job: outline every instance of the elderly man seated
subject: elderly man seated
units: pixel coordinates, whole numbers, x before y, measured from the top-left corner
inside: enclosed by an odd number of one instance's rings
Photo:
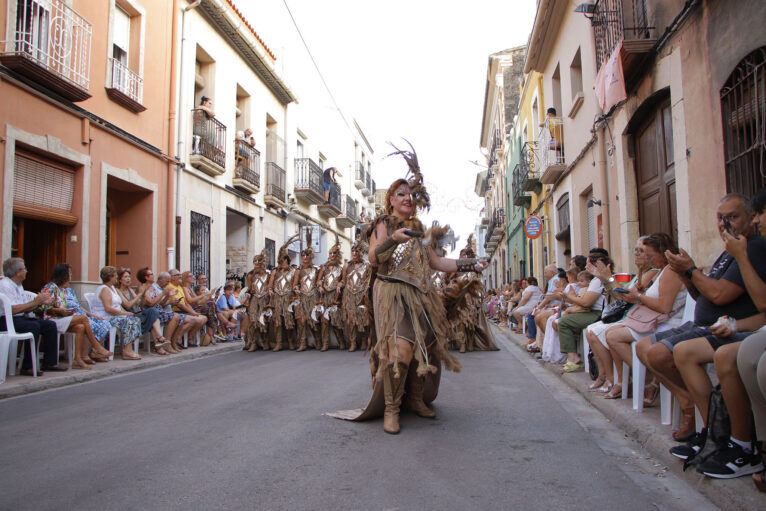
[[[3,262],[3,273],[6,278],[0,279],[0,291],[11,304],[12,317],[13,325],[17,333],[33,333],[40,343],[40,348],[44,353],[42,371],[37,372],[42,375],[44,371],[67,371],[65,367],[58,365],[58,336],[56,324],[52,321],[34,317],[30,313],[42,305],[49,305],[54,301],[54,297],[48,293],[40,293],[30,302],[26,295],[22,284],[27,274],[24,259],[12,257]],[[25,352],[21,375],[33,376],[32,361],[34,355],[31,351],[30,343],[26,343]],[[4,311],[0,309],[0,330],[5,330],[8,319],[4,316]]]

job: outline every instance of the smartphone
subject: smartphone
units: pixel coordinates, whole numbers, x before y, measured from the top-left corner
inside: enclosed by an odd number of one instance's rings
[[[424,236],[424,232],[420,231],[416,231],[408,229],[404,231],[406,232],[404,233],[411,237],[415,237],[419,238]]]
[[[730,235],[735,236],[732,230],[732,228],[729,220],[727,216],[721,216],[724,226],[725,229]]]
[[[629,291],[623,288],[616,288],[612,290],[615,291],[613,292],[628,294],[629,292]]]

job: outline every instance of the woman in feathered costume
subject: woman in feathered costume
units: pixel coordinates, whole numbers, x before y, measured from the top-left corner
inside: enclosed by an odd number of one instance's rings
[[[376,219],[368,254],[371,264],[377,268],[377,276],[373,289],[373,302],[377,339],[373,357],[377,362],[373,397],[365,410],[354,417],[352,410],[329,415],[354,421],[379,417],[383,400],[384,432],[395,434],[399,432],[399,411],[406,391],[406,405],[421,417],[434,417],[435,413],[425,405],[434,399],[438,390],[441,362],[447,369],[458,372],[461,367],[456,357],[448,352],[449,326],[444,307],[438,293],[431,284],[431,269],[448,272],[463,271],[482,271],[488,263],[475,259],[449,259],[438,256],[428,243],[423,243],[424,226],[416,216],[417,211],[430,208],[430,198],[425,188],[415,152],[397,149],[393,154],[403,156],[409,167],[407,178],[396,180],[389,188],[386,195],[387,213]]]
[[[269,279],[269,273],[266,268],[267,260],[266,249],[253,258],[254,268],[247,275],[248,292],[250,296],[247,308],[247,312],[250,320],[246,338],[245,350],[252,352],[258,349],[270,349],[269,337],[267,337],[268,325],[263,315],[270,300],[268,283]]]
[[[273,351],[278,351],[282,350],[283,336],[287,335],[289,348],[293,349],[292,332],[295,326],[293,313],[289,308],[292,301],[294,277],[297,271],[290,266],[290,259],[286,248],[299,237],[296,233],[279,249],[277,260],[277,267],[271,272],[268,284],[271,301],[270,306],[273,310],[271,320],[275,340]]]

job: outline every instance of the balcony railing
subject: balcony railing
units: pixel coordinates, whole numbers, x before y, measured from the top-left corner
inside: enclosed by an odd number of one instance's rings
[[[542,190],[542,186],[540,180],[540,175],[537,167],[536,142],[525,142],[522,147],[520,164],[521,168],[520,173],[520,184],[522,191],[531,191],[539,194]]]
[[[266,203],[280,207],[285,206],[286,196],[286,171],[274,162],[267,162],[265,166],[266,184],[264,199]]]
[[[257,193],[260,187],[260,152],[244,140],[235,140],[235,176],[234,185],[244,189],[251,193]]]
[[[513,172],[512,179],[513,201],[514,206],[528,208],[531,203],[531,197],[524,193],[522,186],[525,174],[524,170],[520,164],[517,164]]]
[[[193,138],[191,164],[212,175],[219,175],[225,172],[226,144],[226,127],[214,117],[208,117],[206,112],[201,109],[193,109]]]
[[[353,227],[358,221],[356,203],[349,195],[344,194],[341,198],[341,211],[340,215],[336,217],[336,225],[340,228],[346,228]]]
[[[544,184],[554,184],[566,168],[564,152],[563,121],[557,117],[548,117],[539,132],[536,143],[539,159],[540,182]]]
[[[7,4],[15,5],[16,13],[15,28],[12,23],[8,23],[8,37],[4,42],[4,47],[0,56],[0,61],[6,66],[41,83],[50,89],[73,101],[80,101],[89,98],[89,66],[92,32],[91,23],[77,13],[62,0],[10,0]]]
[[[343,196],[345,202],[343,210],[344,210],[345,216],[352,220],[356,222],[358,219],[357,215],[356,204],[354,200],[348,195]]]
[[[594,29],[596,48],[596,68],[600,69],[602,64],[607,60],[619,42],[622,41],[625,52],[624,66],[626,77],[632,72],[634,56],[647,53],[655,43],[656,37],[653,26],[649,26],[647,11],[646,0],[598,0],[591,23]]]
[[[146,108],[142,105],[143,95],[143,81],[141,77],[126,67],[123,63],[113,58],[109,58],[109,76],[107,82],[107,94],[114,100],[129,109],[135,112],[144,111]]]
[[[355,164],[355,187],[360,190],[366,187],[366,180],[365,175],[366,173],[365,168],[363,163],[358,160]]]
[[[313,204],[319,204],[324,201],[323,176],[323,171],[314,161],[309,158],[297,158],[294,160],[295,168],[295,184],[294,189],[296,198],[304,199]]]

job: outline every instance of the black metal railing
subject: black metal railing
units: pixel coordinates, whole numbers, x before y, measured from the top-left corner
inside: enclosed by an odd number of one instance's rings
[[[599,0],[596,4],[592,22],[594,28],[596,47],[596,68],[600,69],[601,65],[606,61],[618,43],[624,39],[628,40],[647,39],[651,36],[650,32],[654,27],[649,26],[646,5],[646,0]]]
[[[319,166],[314,161],[309,158],[295,158],[295,189],[309,189],[315,192],[322,197],[324,196],[323,181],[323,172]]]
[[[359,161],[355,161],[355,180],[360,182],[363,183],[365,182],[365,172],[366,174],[365,168],[363,163]]]
[[[226,132],[226,126],[224,125],[214,117],[208,117],[206,112],[201,109],[193,109],[193,141],[192,154],[196,154],[201,155],[219,165],[220,167],[225,168],[225,160],[226,152],[225,148]]]
[[[517,203],[519,198],[523,196],[524,192],[522,188],[523,183],[522,178],[527,175],[523,168],[521,164],[517,164],[513,170],[512,179],[512,187],[514,200],[514,204],[518,205]]]
[[[344,216],[345,216],[354,222],[358,222],[357,210],[355,201],[348,195],[343,194],[342,199],[342,212]]]
[[[337,210],[342,211],[341,204],[341,199],[340,186],[335,183],[330,183],[330,191],[328,200],[330,205],[336,208]]]
[[[235,140],[235,158],[236,162],[235,171],[235,177],[244,179],[256,187],[260,187],[260,152],[244,140]]]
[[[535,142],[525,142],[522,146],[520,164],[522,177],[525,181],[529,177],[539,177],[537,173],[537,160],[535,152],[536,146]],[[525,185],[522,181],[521,186]]]
[[[371,181],[371,173],[368,171],[366,171],[365,174],[365,185],[366,189],[371,191],[372,190]]]
[[[371,180],[372,188],[371,190],[373,195],[375,194],[376,190],[376,184],[374,180],[375,179]]]
[[[284,203],[286,199],[286,171],[273,162],[267,162],[265,167],[266,179],[266,187],[265,194],[272,196]]]

